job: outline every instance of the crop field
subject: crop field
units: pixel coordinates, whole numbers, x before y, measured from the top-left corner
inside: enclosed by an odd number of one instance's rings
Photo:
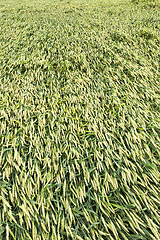
[[[70,0],[24,1],[0,0],[0,240],[160,240],[160,234],[160,4],[159,0],[126,0],[76,1]]]

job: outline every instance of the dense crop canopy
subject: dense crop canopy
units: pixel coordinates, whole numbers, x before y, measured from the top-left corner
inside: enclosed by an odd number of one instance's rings
[[[112,240],[129,239],[158,240],[160,236],[160,89],[160,73],[159,69],[160,53],[160,38],[159,3],[133,1],[129,3],[108,4],[104,1],[88,3],[75,1],[41,1],[25,1],[20,3],[0,0],[0,239],[33,240],[67,240],[72,239],[77,240]]]

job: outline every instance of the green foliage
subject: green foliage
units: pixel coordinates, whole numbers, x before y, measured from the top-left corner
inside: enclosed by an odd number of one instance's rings
[[[135,4],[118,2],[113,4],[105,1],[85,2],[71,1],[6,1],[0,0],[0,156],[0,239],[14,240],[90,240],[133,240],[159,240],[160,230],[160,130],[160,73],[159,69],[160,35],[159,8],[144,7],[144,4]]]
[[[142,6],[154,8],[156,7],[160,7],[160,1],[158,0],[131,0],[132,3],[141,4]]]

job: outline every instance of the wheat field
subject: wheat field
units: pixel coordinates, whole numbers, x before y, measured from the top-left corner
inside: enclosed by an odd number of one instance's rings
[[[160,7],[158,1],[97,1],[75,1],[71,0],[53,1],[18,1],[0,0],[0,240],[136,240],[160,240],[160,234],[160,68]]]

